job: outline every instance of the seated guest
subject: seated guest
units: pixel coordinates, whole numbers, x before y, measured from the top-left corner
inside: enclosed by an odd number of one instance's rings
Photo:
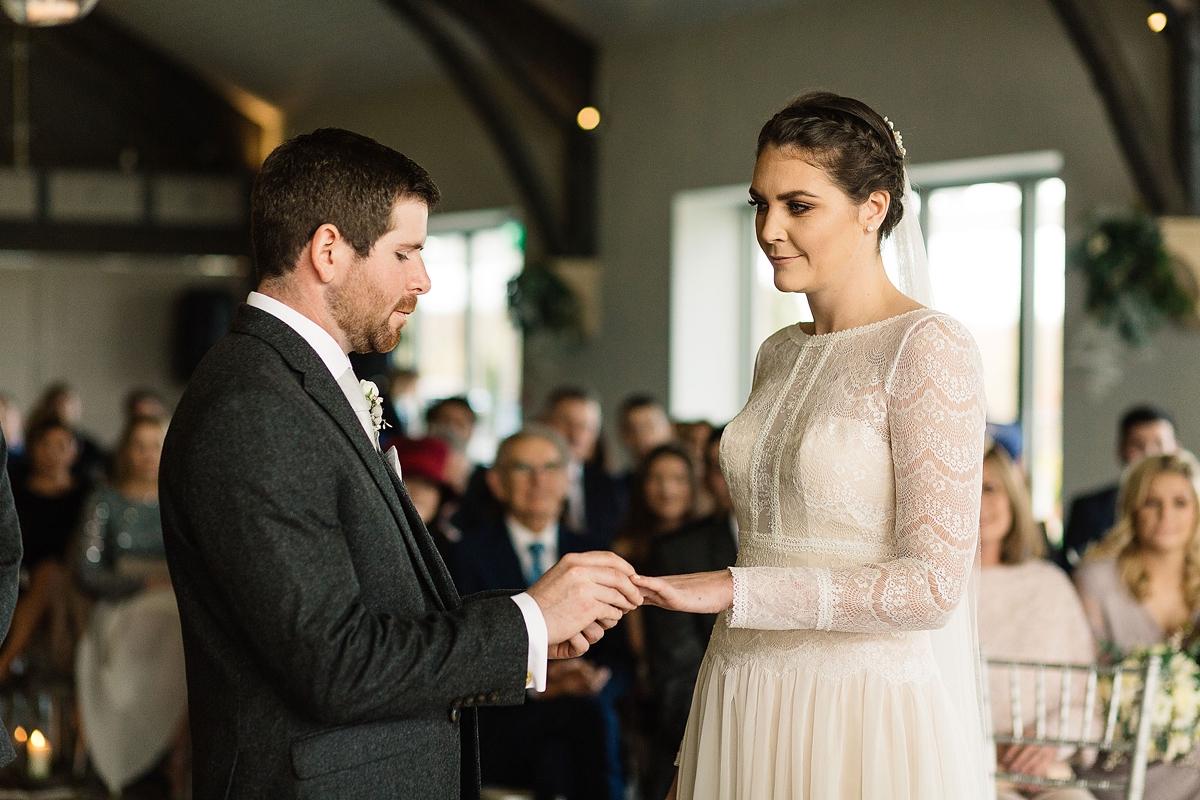
[[[1089,546],[1103,538],[1115,524],[1118,498],[1118,486],[1114,484],[1074,499],[1068,513],[1063,538],[1064,567],[1072,568],[1078,564]],[[1118,455],[1123,468],[1127,469],[1147,456],[1176,452],[1178,448],[1173,420],[1167,412],[1153,406],[1138,406],[1127,411],[1119,424]]]
[[[544,419],[545,423],[561,433],[570,448],[569,487],[565,518],[566,524],[575,531],[588,534],[600,542],[611,543],[624,509],[624,499],[619,482],[608,473],[600,446],[601,408],[597,399],[580,389],[567,387],[558,389],[550,395]]]
[[[66,425],[74,432],[79,452],[73,469],[77,477],[85,483],[93,484],[106,478],[111,466],[110,454],[91,437],[79,428],[82,412],[82,403],[78,395],[69,384],[59,383],[48,387],[29,416],[27,425],[31,427],[48,419],[54,419]]]
[[[387,402],[384,407],[384,420],[392,426],[396,435],[407,436],[416,436],[420,431],[415,430],[414,423],[419,414],[419,401],[417,393],[419,382],[419,373],[413,368],[401,368],[390,371],[387,377],[388,388],[387,395]]]
[[[495,522],[501,518],[501,507],[487,486],[487,467],[471,463],[467,448],[474,434],[477,417],[467,398],[458,396],[441,399],[430,405],[426,412],[426,434],[446,441],[451,447],[451,460],[447,468],[447,479],[461,496],[462,501],[453,513],[452,522],[459,531],[472,531],[489,522]]]
[[[480,708],[479,719],[481,773],[484,784],[533,790],[537,798],[613,798],[620,772],[610,740],[618,735],[608,672],[593,663],[558,666],[548,673],[548,692],[532,696],[524,706]],[[529,426],[500,444],[494,466],[487,472],[487,484],[501,506],[501,517],[465,534],[451,549],[450,565],[457,589],[464,595],[487,590],[525,591],[565,553],[599,549],[599,543],[560,524],[568,487],[569,449],[560,435],[551,428]],[[588,655],[589,663],[613,633],[611,629]]]
[[[980,511],[980,532],[982,572],[979,594],[978,621],[980,648],[988,657],[1006,660],[1090,664],[1095,659],[1095,647],[1082,605],[1067,575],[1057,566],[1041,558],[1045,542],[1032,514],[1030,501],[1021,472],[1000,444],[991,443],[985,453]],[[1066,760],[1073,754],[1055,747],[997,746],[997,764],[1004,771],[1050,778],[1070,777],[1071,769]],[[1012,731],[1007,673],[992,674],[993,723],[997,731]],[[1070,789],[1024,792],[1013,786],[999,786],[999,800],[1019,800],[1030,796],[1043,800],[1092,800],[1089,791]],[[1047,689],[1047,719],[1058,720],[1060,691],[1056,683]],[[1027,702],[1020,728],[1030,728],[1035,722],[1035,708]],[[1022,691],[1027,698],[1035,694],[1033,676],[1023,675]]]
[[[20,408],[12,398],[4,394],[0,394],[0,430],[8,444],[8,453],[7,470],[13,481],[19,482],[23,477],[24,453],[24,427]]]
[[[697,519],[709,516],[716,511],[715,502],[707,488],[706,476],[707,472],[706,460],[706,451],[714,430],[713,425],[705,420],[689,422],[676,422],[673,426],[675,438],[687,451],[695,466],[697,487],[695,506],[693,510]]]
[[[613,544],[613,550],[624,558],[640,573],[648,570],[651,547],[654,540],[678,530],[694,520],[695,476],[691,458],[679,444],[667,443],[652,449],[636,474],[629,509]],[[656,700],[650,688],[643,609],[639,608],[627,613],[615,630],[622,630],[636,668],[638,691],[627,726],[647,739],[652,739]]]
[[[1150,646],[1163,642],[1181,630],[1200,621],[1200,466],[1190,453],[1153,455],[1143,460],[1127,474],[1120,493],[1120,515],[1115,527],[1103,540],[1089,550],[1074,576],[1096,640],[1126,650],[1136,646]],[[1193,754],[1184,764],[1153,763],[1146,773],[1145,800],[1179,800],[1200,798],[1200,774]]]
[[[74,434],[65,423],[52,416],[33,422],[26,436],[28,467],[24,480],[13,486],[14,500],[20,522],[24,552],[22,566],[30,576],[28,588],[19,598],[10,631],[0,652],[0,676],[7,676],[15,661],[22,656],[47,615],[50,620],[50,658],[44,667],[53,671],[70,669],[74,639],[64,562],[69,540],[77,525],[89,487],[72,472],[80,450]]]
[[[655,705],[651,760],[643,794],[649,797],[664,797],[674,777],[674,762],[684,731],[699,670],[717,614],[685,614],[647,605],[641,611],[644,615],[647,664]],[[705,450],[705,484],[714,502],[714,512],[711,516],[652,540],[646,572],[651,575],[671,575],[722,570],[734,565],[737,557],[737,525],[728,488],[721,471],[719,454],[722,429],[714,429]]]
[[[76,685],[86,744],[93,766],[112,794],[118,794],[172,751],[169,775],[176,793],[184,791],[188,745],[184,656],[179,614],[166,565],[158,502],[158,471],[166,425],[161,419],[145,417],[128,422],[115,454],[113,483],[96,488],[86,505],[74,558],[75,574],[82,589],[97,601],[76,656]]]
[[[447,478],[456,491],[464,493],[473,474],[480,472],[470,459],[469,451],[478,417],[466,397],[456,396],[435,401],[426,411],[426,435],[443,439],[451,446],[451,457],[447,464]]]
[[[432,536],[444,560],[449,563],[453,543],[461,538],[459,532],[451,524],[448,518],[458,495],[446,478],[447,469],[451,456],[451,447],[443,440],[432,436],[418,439],[400,437],[395,440],[403,480],[415,508]]]
[[[426,410],[425,418],[427,435],[445,439],[454,446],[465,451],[472,439],[477,421],[477,416],[468,399],[462,396],[454,396],[435,401]]]
[[[126,425],[143,418],[166,419],[168,415],[166,404],[163,398],[157,391],[144,387],[140,387],[132,390],[127,394],[123,405],[125,422]]]
[[[673,440],[674,432],[671,422],[664,408],[656,399],[649,395],[632,395],[622,402],[619,414],[619,430],[621,441],[626,451],[631,468],[626,474],[627,481],[632,479],[633,473],[653,448]]]
[[[647,566],[652,539],[675,531],[694,520],[693,510],[696,487],[695,469],[688,453],[680,445],[671,442],[655,447],[645,456],[635,477],[629,508],[615,539],[613,549],[640,572]]]

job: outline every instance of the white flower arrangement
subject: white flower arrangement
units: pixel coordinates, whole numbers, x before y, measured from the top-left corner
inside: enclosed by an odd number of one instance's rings
[[[383,419],[383,407],[382,400],[377,386],[374,382],[366,380],[360,380],[360,386],[365,396],[370,403],[370,417],[377,435],[383,428],[390,427]]]
[[[1120,662],[1123,667],[1138,669],[1152,656],[1162,656],[1162,670],[1152,712],[1152,727],[1148,761],[1178,762],[1186,758],[1200,741],[1200,667],[1194,657],[1184,648],[1182,634],[1150,648],[1138,647],[1130,651]],[[1126,673],[1121,676],[1122,684],[1119,732],[1122,738],[1131,741],[1137,737],[1140,682],[1136,675]],[[1111,697],[1111,678],[1101,690],[1105,698]]]

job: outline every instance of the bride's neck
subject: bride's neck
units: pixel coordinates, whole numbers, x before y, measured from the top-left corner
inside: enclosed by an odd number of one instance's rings
[[[813,317],[812,332],[818,335],[845,330],[877,322],[919,307],[919,304],[902,294],[892,285],[886,274],[881,257],[876,253],[874,258],[860,265],[849,265],[839,273],[836,280],[806,294]]]

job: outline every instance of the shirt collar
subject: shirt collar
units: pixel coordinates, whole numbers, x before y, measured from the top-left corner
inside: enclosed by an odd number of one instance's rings
[[[552,522],[544,529],[536,532],[523,525],[511,516],[506,516],[506,522],[509,530],[521,545],[527,545],[534,542],[550,543],[554,541],[558,531],[558,522]]]
[[[289,326],[311,346],[336,380],[351,366],[349,358],[334,338],[323,327],[289,306],[271,297],[253,290],[247,298],[247,305],[257,308],[274,316]]]

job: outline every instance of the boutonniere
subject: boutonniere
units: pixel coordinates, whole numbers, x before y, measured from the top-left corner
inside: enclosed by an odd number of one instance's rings
[[[370,416],[374,429],[377,434],[384,428],[391,426],[383,420],[383,403],[377,386],[374,382],[366,380],[361,380],[360,385],[364,395],[370,404]]]

